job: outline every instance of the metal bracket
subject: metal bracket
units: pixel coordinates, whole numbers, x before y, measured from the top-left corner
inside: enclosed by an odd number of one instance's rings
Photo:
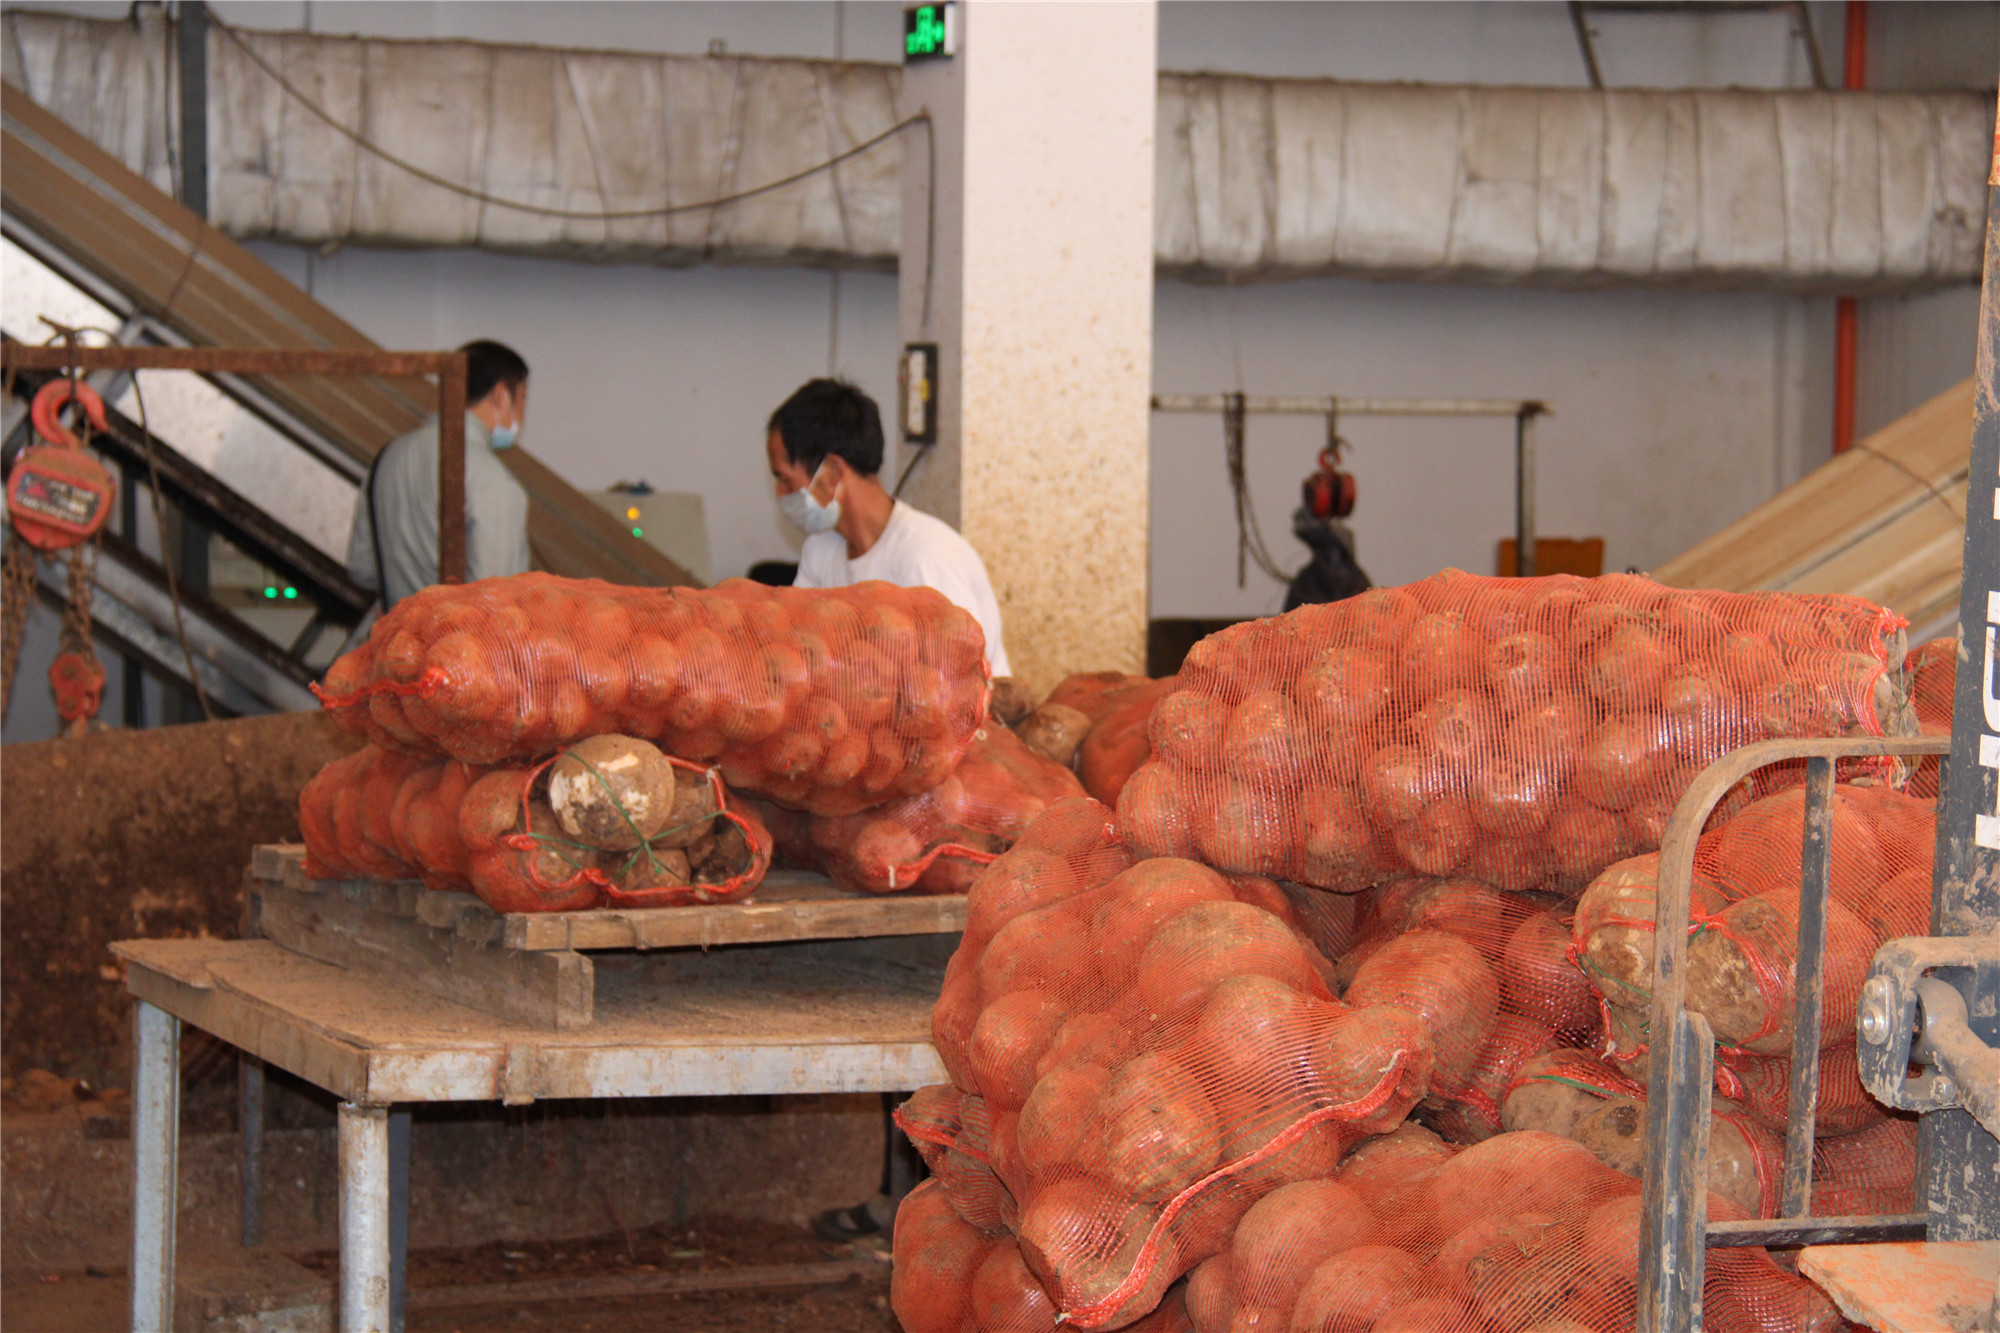
[[[2000,1136],[2000,1053],[1971,1031],[1965,997],[1949,973],[2000,970],[2000,932],[1966,936],[1893,939],[1878,950],[1859,1001],[1857,1054],[1861,1079],[1871,1094],[1888,1106],[1922,1112],[1964,1108],[1990,1132]],[[1920,1075],[1910,1076],[1911,1064],[1925,1066]]]

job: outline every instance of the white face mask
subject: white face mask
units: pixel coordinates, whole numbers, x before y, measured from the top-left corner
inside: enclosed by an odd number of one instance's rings
[[[777,503],[783,515],[797,527],[810,535],[830,531],[837,526],[841,513],[838,496],[823,504],[810,493],[825,465],[824,461],[807,486],[796,491],[777,496]]]

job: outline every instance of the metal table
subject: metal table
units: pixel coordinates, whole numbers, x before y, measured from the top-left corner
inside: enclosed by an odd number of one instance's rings
[[[599,976],[596,1020],[587,1028],[555,1031],[464,1008],[424,990],[293,954],[266,940],[155,940],[118,943],[135,1001],[133,1329],[161,1333],[172,1324],[178,1138],[180,1025],[186,1021],[339,1097],[340,1254],[339,1327],[343,1333],[387,1333],[391,1307],[390,1108],[397,1103],[493,1100],[517,1106],[541,1099],[905,1091],[946,1079],[928,1034],[940,974],[844,952],[837,942],[646,955]]]

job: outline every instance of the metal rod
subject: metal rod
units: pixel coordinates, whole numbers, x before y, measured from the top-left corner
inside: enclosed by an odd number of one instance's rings
[[[1700,1328],[1706,1245],[1708,1127],[1711,1119],[1714,1037],[1706,1018],[1683,1008],[1651,1028],[1652,1054],[1649,1078],[1646,1160],[1639,1242],[1641,1256],[1656,1256],[1656,1263],[1641,1266],[1637,1297],[1637,1333],[1681,1333]]]
[[[1517,416],[1523,413],[1552,414],[1552,409],[1538,400],[1478,398],[1430,398],[1242,396],[1243,408],[1251,414],[1397,416]],[[1221,413],[1235,395],[1217,394],[1177,395],[1154,395],[1151,406],[1156,412]]]
[[[177,43],[179,90],[179,202],[203,220],[208,218],[208,137],[207,114],[208,91],[207,62],[208,16],[204,0],[180,0],[177,15]]]
[[[180,1019],[145,1001],[134,1002],[135,1067],[133,1120],[134,1218],[131,1270],[131,1316],[133,1333],[156,1333],[173,1327],[180,1074],[179,1065]]]
[[[73,365],[84,371],[152,369],[185,370],[211,374],[267,375],[285,374],[411,377],[442,374],[464,355],[456,352],[285,348],[259,349],[209,347],[143,346],[92,347],[32,346],[10,340],[0,347],[0,367],[62,371]]]
[[[466,466],[465,445],[467,405],[467,357],[461,353],[452,353],[449,363],[439,368],[439,504],[438,557],[439,583],[462,584],[467,576],[467,519],[465,485]]]
[[[1749,1246],[1784,1247],[1824,1244],[1844,1244],[1925,1239],[1928,1217],[1924,1214],[1896,1214],[1819,1217],[1808,1219],[1751,1220],[1714,1222],[1708,1226],[1707,1245],[1709,1249]]]
[[[1569,12],[1590,85],[1594,89],[1601,90],[1604,86],[1602,74],[1596,55],[1586,5],[1577,0],[1570,0]]]
[[[405,1106],[390,1109],[388,1120],[388,1197],[390,1333],[405,1333],[410,1185],[411,1109]]]
[[[1781,1209],[1785,1218],[1804,1218],[1810,1215],[1810,1192],[1819,1073],[1820,1028],[1824,999],[1824,963],[1832,830],[1833,760],[1816,755],[1808,759],[1795,970],[1795,1004]]]
[[[1516,572],[1519,577],[1533,577],[1538,573],[1536,543],[1536,488],[1534,422],[1536,413],[1524,407],[1516,416],[1516,505],[1517,551]]]
[[[240,1185],[240,1242],[243,1247],[253,1247],[261,1243],[262,1170],[264,1151],[265,1066],[263,1060],[239,1051]]]
[[[339,1333],[388,1333],[390,1310],[389,1153],[387,1107],[342,1102],[338,1109],[338,1149],[340,1184],[340,1238]]]

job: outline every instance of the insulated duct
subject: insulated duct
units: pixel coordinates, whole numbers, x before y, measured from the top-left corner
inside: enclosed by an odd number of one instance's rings
[[[1990,98],[1974,92],[1646,91],[1378,85],[1164,73],[1158,98],[1156,243],[1163,272],[1227,280],[1335,274],[1566,286],[1623,285],[1888,293],[1976,280],[1992,122]],[[464,246],[592,259],[687,264],[708,261],[894,267],[901,151],[922,151],[920,127],[782,189],[716,208],[646,218],[558,217],[503,208],[421,180],[332,129],[258,64],[260,59],[341,125],[440,178],[496,198],[589,215],[699,204],[806,171],[895,127],[900,71],[896,66],[732,57],[685,57],[250,32],[210,32],[211,216],[230,235],[316,245]],[[166,33],[157,15],[111,23],[9,10],[5,17],[5,76],[163,189],[169,184]]]

